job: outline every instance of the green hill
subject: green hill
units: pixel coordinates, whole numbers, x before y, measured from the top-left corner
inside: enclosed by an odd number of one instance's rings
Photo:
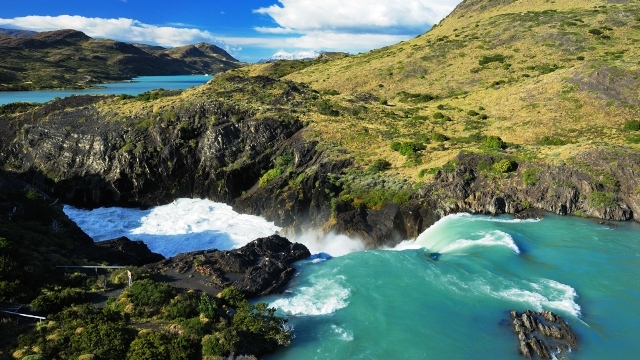
[[[93,39],[81,32],[73,30],[54,31],[37,33],[29,36],[23,34],[19,37],[13,36],[0,37],[0,56],[3,60],[0,64],[0,90],[27,90],[53,88],[82,88],[103,82],[125,80],[136,76],[198,74],[213,74],[242,66],[239,62],[222,49],[214,45],[204,43],[171,49],[142,45],[134,45],[107,39]]]

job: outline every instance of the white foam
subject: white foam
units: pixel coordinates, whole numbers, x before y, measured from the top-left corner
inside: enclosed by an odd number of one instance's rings
[[[524,280],[507,279],[488,272],[472,280],[468,280],[468,274],[449,274],[434,278],[445,287],[460,294],[470,293],[476,295],[490,296],[499,299],[526,305],[526,308],[538,311],[545,309],[550,309],[567,313],[579,318],[581,314],[581,307],[576,303],[577,293],[571,286],[548,279],[542,279],[535,282],[531,282]]]
[[[288,315],[305,315],[314,316],[330,314],[338,310],[346,307],[349,303],[347,300],[350,295],[350,291],[347,287],[343,285],[345,279],[344,276],[339,276],[329,279],[325,278],[312,280],[312,285],[295,289],[294,296],[278,299],[271,303],[269,307],[274,307]]]
[[[133,240],[143,240],[153,251],[168,257],[184,252],[216,248],[222,250],[227,250],[240,247],[259,237],[269,236],[277,232],[280,228],[260,217],[248,215],[238,214],[228,205],[201,199],[179,199],[170,204],[156,207],[146,210],[118,208],[102,208],[89,211],[66,206],[63,211],[96,241],[100,241],[125,236]]]
[[[334,333],[338,335],[338,339],[340,340],[347,341],[353,341],[354,339],[353,333],[340,327],[333,324],[332,323],[331,327]]]
[[[474,246],[505,246],[512,250],[515,254],[520,254],[520,251],[513,239],[509,234],[498,230],[484,232],[478,233],[485,236],[477,240],[473,240],[463,239],[457,240],[438,251],[441,253],[449,253],[454,252]]]
[[[348,236],[331,232],[327,234],[323,234],[319,232],[310,231],[294,239],[294,242],[302,243],[309,249],[312,254],[322,253],[326,253],[334,257],[339,257],[347,254],[364,250],[365,246],[361,240],[348,237]]]

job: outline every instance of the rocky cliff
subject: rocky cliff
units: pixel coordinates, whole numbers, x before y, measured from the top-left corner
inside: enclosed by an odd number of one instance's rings
[[[300,115],[283,112],[260,113],[260,107],[279,108],[283,103],[298,104],[304,114],[316,111],[309,104],[323,104],[322,96],[301,84],[264,77],[229,77],[198,90],[165,100],[144,102],[113,97],[72,97],[51,102],[41,106],[18,104],[3,106],[0,112],[1,160],[4,166],[25,181],[64,203],[87,208],[102,206],[150,206],[164,204],[181,197],[206,198],[231,204],[239,211],[263,216],[284,228],[283,234],[299,234],[310,230],[335,231],[363,239],[371,247],[394,244],[403,239],[416,236],[444,215],[462,211],[487,214],[516,213],[533,208],[569,215],[587,216],[609,220],[638,220],[640,212],[640,161],[632,150],[613,146],[592,147],[559,164],[519,158],[504,150],[460,154],[437,171],[431,181],[420,183],[395,180],[360,170],[348,153],[325,149],[309,135],[315,128],[306,127]],[[270,95],[257,104],[241,104],[234,101],[237,91],[258,88]],[[375,203],[360,200],[372,194],[381,194]]]

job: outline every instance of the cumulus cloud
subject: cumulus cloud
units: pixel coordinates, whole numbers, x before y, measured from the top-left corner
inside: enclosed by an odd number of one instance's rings
[[[388,33],[388,29],[407,29],[412,32],[416,29],[426,29],[431,25],[436,23],[450,13],[461,0],[352,0],[348,1],[340,0],[279,0],[280,6],[276,4],[254,10],[256,13],[268,15],[283,29],[292,29],[301,32],[324,30],[331,30],[345,32],[361,32]]]
[[[123,41],[149,43],[165,46],[180,46],[205,41],[219,45],[233,51],[234,47],[226,43],[218,37],[207,31],[197,29],[167,26],[159,26],[146,24],[136,20],[125,18],[91,18],[80,16],[61,15],[59,16],[30,16],[7,19],[0,18],[0,25],[7,25],[17,28],[38,31],[45,31],[63,29],[73,29],[81,31],[90,36],[114,39]]]
[[[331,50],[351,52],[364,51],[388,45],[411,38],[425,31],[450,13],[461,0],[342,0],[279,0],[279,4],[257,9],[253,12],[271,17],[278,27],[255,27],[256,31],[266,34],[298,34],[298,36],[287,38],[283,43],[294,45],[298,48]]]

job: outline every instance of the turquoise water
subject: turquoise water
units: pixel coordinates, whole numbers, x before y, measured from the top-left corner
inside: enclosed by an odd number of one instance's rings
[[[204,75],[182,75],[178,76],[147,76],[134,78],[131,82],[124,82],[104,84],[97,85],[105,87],[100,89],[80,90],[48,90],[0,92],[0,105],[16,102],[32,102],[43,103],[52,100],[57,97],[61,98],[73,95],[87,95],[104,94],[117,95],[121,94],[136,95],[148,91],[161,88],[168,90],[173,90],[186,89],[203,84],[212,79],[212,76]]]
[[[547,309],[562,315],[579,334],[581,346],[569,357],[583,359],[629,359],[637,356],[640,321],[637,311],[640,300],[640,225],[634,223],[620,224],[599,224],[593,220],[549,215],[540,221],[523,221],[505,217],[494,218],[459,214],[444,218],[414,241],[407,241],[394,249],[358,252],[327,260],[317,259],[298,263],[299,272],[286,294],[265,299],[283,315],[287,315],[295,330],[296,337],[291,347],[273,354],[270,359],[518,359],[517,342],[508,322],[508,310]],[[437,262],[430,258],[431,252],[441,253]]]

